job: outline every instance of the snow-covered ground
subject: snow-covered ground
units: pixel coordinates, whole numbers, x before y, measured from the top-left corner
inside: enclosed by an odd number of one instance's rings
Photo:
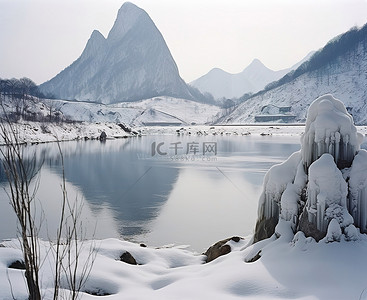
[[[24,121],[19,123],[13,124],[13,128],[17,133],[18,143],[39,143],[61,141],[67,141],[83,139],[95,139],[99,138],[102,132],[106,133],[108,138],[124,138],[134,135],[125,131],[118,125],[114,123],[61,123],[63,124],[32,122]],[[5,143],[0,135],[0,145]]]
[[[153,110],[154,111],[163,113],[167,116],[170,116],[179,120],[182,120],[185,124],[189,125],[193,123],[198,124],[209,124],[214,122],[219,116],[222,110],[217,106],[205,104],[188,100],[169,97],[157,97],[155,98],[134,102],[129,102],[121,103],[116,106],[120,107],[133,108],[145,111]],[[139,125],[147,122],[142,116],[138,116],[131,125]]]
[[[105,299],[184,299],[308,299],[342,300],[349,299],[367,299],[359,297],[367,286],[365,275],[367,264],[365,257],[367,249],[367,240],[365,236],[354,242],[345,241],[329,243],[321,242],[317,243],[300,235],[294,239],[286,232],[279,230],[280,238],[273,237],[248,247],[249,238],[237,242],[229,241],[232,252],[204,265],[204,255],[195,254],[179,248],[167,248],[155,249],[115,239],[109,239],[93,242],[98,250],[94,265],[87,282],[83,288],[82,299],[98,299],[87,293],[112,294]],[[0,248],[0,299],[12,299],[11,286],[15,299],[26,299],[27,295],[23,275],[25,271],[7,268],[11,263],[22,259],[17,240],[3,242]],[[53,283],[48,258],[41,268],[42,290],[45,299],[51,299]],[[139,265],[132,265],[119,261],[120,256],[127,251],[133,255]],[[262,248],[260,259],[254,262],[245,262],[254,257],[260,247]],[[82,260],[89,254],[88,242],[82,256]],[[43,255],[48,246],[44,242]]]

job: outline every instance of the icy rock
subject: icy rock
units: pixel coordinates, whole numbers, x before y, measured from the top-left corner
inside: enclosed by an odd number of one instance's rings
[[[272,166],[266,174],[263,185],[263,190],[260,196],[258,211],[258,220],[256,224],[254,239],[255,242],[268,238],[273,234],[279,219],[280,208],[282,195],[290,182],[302,182],[301,176],[298,176],[298,179],[296,178],[298,167],[301,163],[301,152],[299,151],[294,153],[284,162],[278,165]],[[288,212],[284,212],[284,214],[288,214]]]
[[[289,221],[287,221],[280,219],[275,229],[275,233],[276,237],[287,241],[287,242],[291,242],[294,236],[294,233],[292,229],[292,223]]]
[[[323,154],[320,158],[311,165],[309,169],[309,181],[307,191],[307,195],[308,197],[305,209],[306,209],[309,222],[316,224],[316,228],[322,232],[326,232],[328,221],[326,217],[326,211],[331,205],[336,204],[340,206],[340,214],[344,214],[343,208],[346,210],[346,197],[348,192],[346,183],[340,171],[335,165],[333,157],[329,154]],[[333,211],[328,211],[331,216]],[[342,223],[345,220],[341,220]]]
[[[334,241],[339,240],[343,230],[346,240],[354,240],[358,238],[358,226],[362,232],[367,232],[367,151],[359,150],[362,139],[360,134],[358,134],[351,115],[347,111],[342,102],[336,99],[331,95],[325,95],[315,100],[310,106],[307,118],[305,132],[301,139],[301,151],[292,154],[284,163],[272,167],[265,176],[262,193],[259,200],[258,217],[255,229],[254,242],[268,238],[274,234],[276,238],[278,225],[284,221],[289,222],[294,233],[300,231],[307,237],[311,237],[317,241],[323,239],[327,241]]]
[[[307,239],[305,235],[302,231],[298,231],[294,236],[292,240],[291,245],[302,250],[302,251],[306,251],[309,244],[312,244],[316,242],[312,237],[307,237]]]
[[[349,174],[350,177],[349,182],[349,195],[348,208],[354,220],[355,225],[359,227],[362,233],[367,233],[367,174],[366,176],[367,168],[367,151],[362,149],[358,153],[355,157]]]
[[[340,241],[342,233],[341,230],[339,223],[336,219],[332,219],[328,225],[327,234],[325,238],[325,241],[328,242]]]
[[[357,228],[352,224],[350,225],[344,229],[345,240],[346,239],[348,241],[355,241],[359,239],[359,233]]]
[[[293,224],[297,224],[298,212],[299,209],[298,204],[298,199],[300,198],[299,191],[295,185],[291,183],[288,183],[286,188],[281,197],[281,218],[287,221],[292,221]]]
[[[259,216],[263,216],[267,218],[273,217],[279,215],[279,210],[280,200],[282,195],[288,184],[288,183],[293,182],[296,176],[297,167],[300,162],[301,158],[301,152],[294,152],[285,162],[271,167],[265,176],[263,187],[263,191],[260,197],[259,208]]]
[[[324,153],[330,153],[333,157],[339,168],[349,167],[355,155],[361,144],[361,140],[353,123],[353,119],[349,114],[341,101],[336,99],[331,95],[327,94],[318,98],[309,106],[305,132],[301,139],[302,147],[302,159],[306,169]]]
[[[270,236],[274,233],[275,227],[279,219],[281,201],[282,193],[286,190],[288,183],[295,181],[298,166],[301,162],[301,152],[295,152],[284,162],[278,165],[275,165],[271,167],[265,176],[262,193],[260,197],[258,211],[258,221],[256,225],[254,240],[255,242],[261,240]]]

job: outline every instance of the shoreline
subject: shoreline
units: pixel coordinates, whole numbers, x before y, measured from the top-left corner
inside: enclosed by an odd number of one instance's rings
[[[305,124],[266,124],[206,125],[176,126],[143,126],[131,128],[131,132],[125,131],[119,124],[107,122],[103,123],[89,123],[85,122],[65,123],[20,122],[13,124],[18,134],[18,139],[21,144],[33,144],[55,142],[60,141],[98,140],[102,132],[105,132],[108,140],[113,139],[127,138],[136,136],[155,135],[170,135],[203,136],[212,135],[221,136],[230,135],[245,136],[249,135],[260,136],[300,136],[304,133]],[[357,126],[358,132],[367,137],[367,126]],[[0,146],[6,145],[0,137]]]

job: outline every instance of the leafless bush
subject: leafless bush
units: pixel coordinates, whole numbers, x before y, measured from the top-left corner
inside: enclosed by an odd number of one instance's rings
[[[6,114],[3,107],[4,117],[0,119],[0,135],[6,146],[0,148],[1,162],[9,184],[9,199],[18,221],[20,234],[19,238],[22,249],[25,266],[25,276],[30,300],[41,300],[41,291],[39,273],[41,263],[40,258],[39,231],[42,223],[37,223],[35,215],[35,199],[38,186],[38,180],[31,188],[31,181],[37,177],[43,162],[37,160],[36,154],[26,158],[24,151],[24,146],[20,144],[16,128]],[[56,240],[49,239],[51,251],[47,255],[53,255],[51,260],[55,262],[54,283],[54,294],[53,299],[77,299],[79,293],[82,289],[90,273],[96,256],[95,244],[91,242],[86,256],[81,262],[81,254],[86,248],[81,217],[82,206],[77,200],[69,201],[66,188],[63,155],[58,141],[59,151],[62,163],[62,182],[61,186],[62,198],[62,204],[59,223],[56,235]],[[60,294],[61,288],[68,293]],[[62,285],[62,280],[67,283]]]
[[[60,295],[60,289],[62,285],[61,281],[63,277],[66,284],[65,288],[69,291],[68,295],[63,295],[62,298],[75,300],[84,286],[88,278],[94,263],[95,258],[97,254],[95,244],[91,243],[84,261],[80,265],[80,255],[85,248],[83,228],[81,219],[82,205],[76,199],[72,204],[68,197],[66,186],[64,164],[64,159],[59,142],[57,142],[61,160],[62,170],[62,183],[61,187],[62,193],[62,207],[55,245],[50,249],[54,249],[55,261],[54,288],[54,300],[58,299]]]

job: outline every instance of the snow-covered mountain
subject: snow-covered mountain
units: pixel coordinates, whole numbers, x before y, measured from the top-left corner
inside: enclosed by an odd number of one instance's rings
[[[313,51],[298,63],[290,68],[277,71],[274,71],[268,68],[258,59],[254,59],[250,65],[245,68],[242,72],[236,74],[232,74],[218,68],[214,68],[205,75],[191,82],[190,85],[191,85],[197,88],[202,92],[210,92],[216,99],[223,98],[237,98],[247,93],[254,93],[260,91],[268,84],[279,79],[292,70],[296,69],[305,61],[309,59],[314,52]]]
[[[84,101],[93,101],[107,104],[125,101],[134,101],[163,95],[187,99],[193,98],[186,84],[180,76],[175,62],[161,34],[147,13],[133,4],[127,2],[122,5],[113,26],[106,39],[98,30],[94,30],[82,54],[78,59],[52,79],[44,83],[40,87],[45,94],[52,94],[57,98]]]
[[[47,116],[49,111],[56,112],[64,118],[73,121],[80,121],[92,123],[102,123],[106,122],[115,123],[122,123],[131,126],[140,126],[148,124],[174,124],[178,125],[203,124],[211,124],[218,118],[221,113],[221,109],[217,106],[206,104],[184,99],[174,98],[165,96],[163,97],[157,97],[140,101],[120,103],[116,104],[102,104],[76,101],[54,100],[42,100],[46,107],[44,110]],[[37,107],[33,110],[38,111]]]
[[[367,124],[367,24],[360,29],[354,29],[330,41],[325,47],[314,54],[310,60],[301,65],[298,69],[289,73],[277,82],[272,83],[263,91],[259,92],[242,104],[233,112],[224,119],[221,123],[230,123],[234,124],[247,123],[251,123],[255,121],[255,115],[260,114],[263,107],[270,104],[280,107],[291,107],[291,114],[296,116],[296,121],[301,122],[305,121],[307,108],[313,100],[324,94],[332,94],[343,102],[353,116],[357,124]]]
[[[1,94],[1,100],[0,118],[6,114],[9,119],[13,121],[56,122],[71,121],[93,123],[108,123],[123,124],[131,126],[154,125],[177,125],[212,124],[223,115],[223,110],[219,106],[186,99],[163,96],[137,101],[108,104],[99,103],[84,101],[78,101],[55,99],[45,99],[27,95],[20,98],[15,95],[7,95]]]

